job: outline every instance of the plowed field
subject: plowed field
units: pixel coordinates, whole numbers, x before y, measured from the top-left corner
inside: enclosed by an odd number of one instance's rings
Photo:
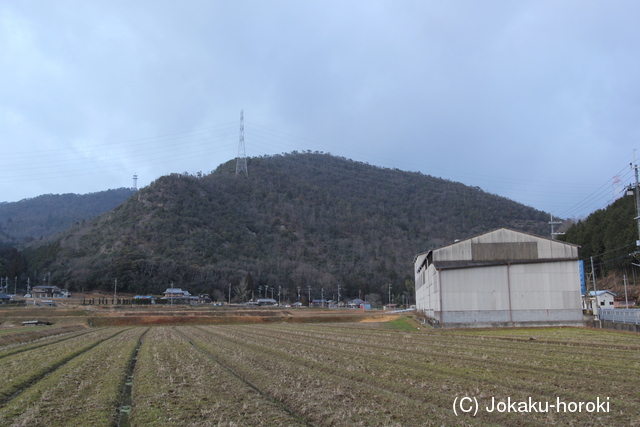
[[[577,328],[413,331],[389,329],[389,325],[333,324],[194,325],[190,326],[110,327],[71,331],[27,342],[0,346],[0,426],[117,426],[287,426],[308,425],[319,426],[530,425],[640,425],[640,334]]]

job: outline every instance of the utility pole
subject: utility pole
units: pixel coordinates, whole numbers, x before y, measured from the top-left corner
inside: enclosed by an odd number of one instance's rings
[[[241,110],[240,119],[239,143],[238,150],[237,162],[236,167],[236,175],[243,173],[248,177],[248,172],[247,168],[245,147],[244,134],[244,127],[243,110]]]
[[[281,285],[279,285],[278,288],[278,298],[279,296],[278,303],[279,308],[281,305]]]
[[[387,285],[389,286],[389,293],[388,304],[391,304],[391,292],[392,286],[391,284]]]
[[[640,188],[639,182],[638,165],[636,164],[635,153],[636,150],[634,148],[634,161],[633,166],[635,173],[635,188],[636,210],[636,217],[634,218],[637,222],[638,232],[638,239],[636,242],[636,253],[640,246],[640,201],[639,186]]]
[[[596,320],[598,318],[599,308],[598,300],[597,295],[596,274],[595,273],[593,261],[593,257],[591,255],[590,259],[591,263],[592,275],[594,287],[594,296],[596,308],[595,311]]]
[[[117,278],[115,278],[114,283],[114,300],[113,304],[115,305],[117,301]]]
[[[17,295],[17,275],[14,280],[14,295]]]
[[[231,298],[231,283],[229,283],[229,290],[228,303],[230,306]]]
[[[558,225],[562,224],[562,221],[554,221],[553,218],[552,214],[550,214],[550,221],[548,222],[551,226],[551,238],[554,239],[556,235],[562,235],[566,233],[554,232],[554,225]]]
[[[310,294],[311,290],[311,286],[309,284],[308,287],[308,305],[310,308],[311,304],[311,298]]]
[[[337,302],[339,306],[339,304],[341,299],[340,288],[340,284],[337,285],[338,300]]]
[[[629,307],[628,302],[627,285],[627,279],[626,272],[623,276],[625,293],[625,308],[628,309]]]

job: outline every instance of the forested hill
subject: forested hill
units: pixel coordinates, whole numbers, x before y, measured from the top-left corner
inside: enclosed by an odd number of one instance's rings
[[[81,195],[75,194],[51,194],[9,203],[0,203],[0,242],[16,244],[47,237],[65,230],[73,225],[78,224],[111,210],[123,202],[133,194],[133,190],[126,188],[117,189]]]
[[[637,222],[633,219],[637,216],[634,196],[626,196],[617,200],[606,208],[595,211],[584,220],[574,224],[561,236],[557,239],[580,245],[579,255],[585,262],[586,271],[591,272],[591,257],[593,257],[598,283],[598,288],[610,290],[617,293],[619,297],[624,297],[623,274],[627,276],[629,285],[628,294],[635,298],[640,296],[640,275],[637,267],[631,263],[640,264],[631,254],[637,251],[636,242],[639,238]],[[588,289],[593,289],[590,281]]]
[[[614,266],[616,261],[624,261],[619,258],[635,250],[635,242],[639,239],[637,222],[633,219],[637,216],[634,196],[626,196],[617,200],[606,208],[595,211],[584,220],[574,224],[557,239],[580,245],[580,259],[588,259],[593,256],[598,260],[602,259],[608,265]]]
[[[320,297],[321,287],[330,298],[340,284],[342,296],[355,297],[372,292],[386,294],[389,283],[399,302],[403,291],[412,292],[413,258],[418,253],[499,227],[506,227],[542,235],[548,232],[545,213],[469,186],[421,174],[381,168],[321,153],[295,153],[248,159],[249,177],[235,174],[235,160],[222,165],[210,175],[200,176],[174,174],[160,178],[111,212],[89,223],[75,227],[64,235],[29,252],[30,268],[52,272],[55,283],[64,283],[72,289],[96,287],[112,290],[115,277],[120,290],[139,293],[159,293],[172,283],[193,292],[207,292],[219,296],[233,283],[237,297],[248,296],[253,288],[256,298],[260,286],[281,287],[291,297],[300,288],[312,287],[312,298]]]

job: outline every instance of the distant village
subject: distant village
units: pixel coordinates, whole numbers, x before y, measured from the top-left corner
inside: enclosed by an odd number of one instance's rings
[[[302,302],[283,303],[271,298],[263,298],[251,299],[245,302],[227,302],[213,301],[208,294],[192,295],[189,291],[178,288],[170,287],[165,290],[163,296],[139,295],[125,299],[134,304],[141,305],[148,304],[179,305],[198,305],[207,304],[217,306],[227,305],[242,306],[285,307],[300,308],[304,306]],[[39,285],[31,288],[30,293],[16,299],[16,295],[0,292],[0,302],[5,303],[12,301],[32,301],[34,305],[55,306],[55,299],[71,298],[71,294],[68,290],[62,289],[57,286]],[[372,304],[359,298],[344,302],[322,299],[314,299],[309,302],[308,307],[348,308],[355,309],[373,309]],[[113,304],[115,298],[120,304],[124,298],[115,295],[113,299],[105,296],[96,302],[96,298],[85,298],[83,304]],[[397,309],[397,304],[386,304],[383,309]]]
[[[119,295],[83,298],[82,304],[93,304],[228,305],[250,307],[286,307],[290,308],[317,307],[354,309],[417,310],[418,315],[434,327],[554,326],[579,326],[585,324],[585,314],[593,315],[597,320],[640,324],[640,310],[630,310],[626,313],[612,309],[633,307],[637,302],[627,295],[623,298],[606,289],[587,291],[576,245],[503,228],[418,255],[414,259],[416,294],[416,305],[397,305],[390,298],[387,304],[380,307],[360,298],[348,300],[307,299],[306,304],[302,304],[299,292],[296,301],[267,298],[251,298],[245,301],[232,301],[230,287],[227,301],[213,301],[209,294],[192,295],[188,290],[171,286],[161,296],[141,295],[125,297]],[[56,305],[56,300],[72,297],[67,290],[52,285],[37,285],[22,300],[33,305]],[[0,301],[5,304],[14,300],[14,296],[9,294],[0,292]]]

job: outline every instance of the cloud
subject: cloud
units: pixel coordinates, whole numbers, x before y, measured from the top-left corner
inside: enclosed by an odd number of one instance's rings
[[[383,0],[347,2],[240,1],[236,2],[185,1],[97,2],[62,1],[41,3],[15,2],[0,4],[0,79],[11,84],[0,86],[0,132],[15,161],[0,172],[2,194],[11,201],[43,192],[83,192],[130,185],[132,173],[139,172],[141,186],[165,173],[211,169],[236,155],[239,111],[244,108],[248,156],[306,149],[326,151],[374,164],[424,172],[480,187],[556,214],[579,215],[604,205],[610,197],[601,196],[583,209],[571,209],[629,163],[638,136],[638,27],[634,21],[640,8],[635,2],[598,3],[537,1],[511,2],[391,2]],[[21,170],[39,163],[38,174],[26,180]]]

